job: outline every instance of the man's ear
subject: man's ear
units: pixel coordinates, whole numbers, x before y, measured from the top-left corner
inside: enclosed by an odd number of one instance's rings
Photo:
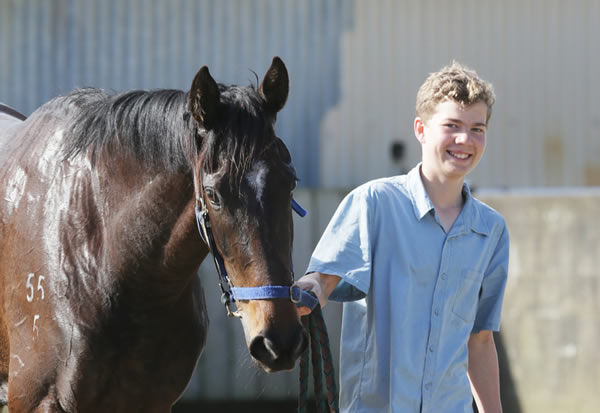
[[[424,133],[425,123],[423,119],[419,117],[416,117],[414,121],[414,131],[416,139],[422,144],[425,143],[425,137]]]

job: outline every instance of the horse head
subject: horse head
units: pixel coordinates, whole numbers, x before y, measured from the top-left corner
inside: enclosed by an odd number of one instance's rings
[[[202,206],[205,219],[210,221],[210,234],[205,235],[214,239],[213,255],[220,260],[226,274],[222,287],[226,290],[230,288],[266,287],[289,288],[293,283],[291,260],[293,233],[292,210],[292,193],[297,180],[290,155],[284,143],[275,135],[274,126],[276,115],[283,107],[288,96],[289,82],[287,70],[281,59],[275,57],[261,84],[257,87],[224,86],[215,82],[206,67],[201,68],[193,80],[189,96],[190,121],[200,148],[194,171],[197,202]],[[240,316],[250,354],[266,372],[293,368],[296,360],[306,346],[307,339],[298,317],[294,302],[288,298],[236,299],[237,310],[235,314]]]

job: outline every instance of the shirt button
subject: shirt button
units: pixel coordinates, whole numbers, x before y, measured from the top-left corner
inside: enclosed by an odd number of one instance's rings
[[[442,279],[445,280],[447,279],[447,277],[446,273],[443,273],[441,276]]]
[[[426,383],[424,387],[426,390],[430,390],[432,386],[432,384],[430,383]]]
[[[439,316],[440,312],[440,311],[439,309],[435,309],[434,314],[436,315],[434,316]]]
[[[433,345],[429,347],[429,351],[431,352],[434,352],[434,348]]]

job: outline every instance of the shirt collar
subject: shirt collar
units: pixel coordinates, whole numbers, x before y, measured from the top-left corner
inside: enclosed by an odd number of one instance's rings
[[[416,217],[420,220],[431,211],[434,207],[424,187],[420,174],[421,163],[420,163],[412,169],[407,175],[408,190],[409,190],[411,197],[411,201],[413,205],[413,209]]]
[[[488,225],[482,217],[480,208],[477,208],[476,200],[472,196],[468,186],[465,182],[463,185],[462,192],[465,202],[462,211],[456,221],[460,220],[462,224],[462,233],[466,232],[469,227],[472,231],[482,235],[488,236],[490,232]],[[458,227],[461,225],[456,225],[454,226]]]
[[[468,228],[479,234],[485,235],[489,235],[490,231],[488,226],[482,218],[479,210],[476,206],[468,185],[464,182],[462,192],[465,202],[462,210],[453,228],[452,233],[459,232],[464,232]],[[421,162],[407,174],[408,189],[410,193],[414,212],[419,221],[434,208],[433,204],[428,195],[423,184],[420,174]]]

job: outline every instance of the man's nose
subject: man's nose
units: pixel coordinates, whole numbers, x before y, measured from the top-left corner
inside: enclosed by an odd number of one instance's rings
[[[470,135],[468,131],[464,130],[463,131],[459,131],[459,132],[455,134],[455,141],[457,144],[461,144],[468,143],[470,139]]]

